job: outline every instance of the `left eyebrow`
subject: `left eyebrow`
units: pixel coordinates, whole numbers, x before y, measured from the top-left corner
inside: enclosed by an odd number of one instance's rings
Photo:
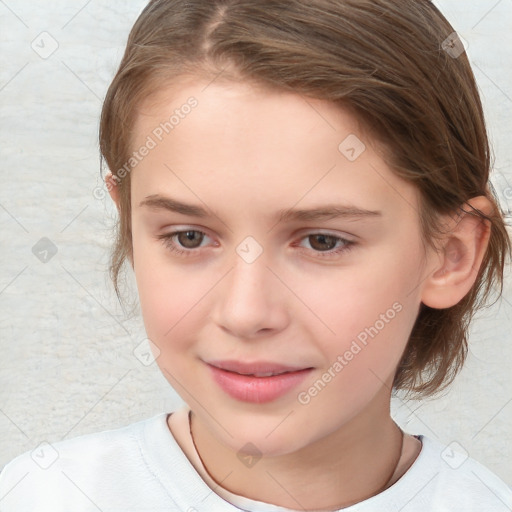
[[[382,217],[382,212],[375,210],[369,210],[353,206],[339,205],[328,205],[319,208],[301,209],[294,209],[282,210],[279,216],[279,220],[284,222],[296,220],[303,221],[314,221],[327,220],[337,218],[371,218]]]
[[[331,204],[319,207],[315,207],[306,209],[284,209],[278,211],[276,217],[280,222],[303,221],[312,221],[327,220],[337,218],[348,218],[357,219],[382,217],[382,212],[377,210],[369,210],[350,205],[337,205]],[[202,218],[209,217],[210,213],[202,206],[185,203],[172,198],[155,194],[146,197],[139,205],[140,207],[145,206],[152,209],[161,209],[190,216]]]

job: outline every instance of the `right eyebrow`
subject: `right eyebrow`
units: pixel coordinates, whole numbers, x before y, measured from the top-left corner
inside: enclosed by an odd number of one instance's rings
[[[172,198],[162,196],[155,194],[147,197],[142,201],[140,202],[139,207],[145,206],[151,209],[157,210],[162,209],[185,215],[204,218],[209,216],[207,210],[200,206],[184,203]]]

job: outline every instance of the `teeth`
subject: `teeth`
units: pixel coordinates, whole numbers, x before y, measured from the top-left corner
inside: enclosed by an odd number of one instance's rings
[[[240,373],[240,375],[248,376],[261,377],[268,377],[277,375],[281,375],[283,373],[287,373],[285,372],[276,373],[272,372],[268,372],[266,373],[247,374],[244,374]]]
[[[281,375],[288,372],[284,371],[286,372],[271,372],[254,374],[255,377],[265,377],[276,376]]]

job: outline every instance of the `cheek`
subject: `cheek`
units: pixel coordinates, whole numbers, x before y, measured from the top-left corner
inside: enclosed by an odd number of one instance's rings
[[[209,320],[208,296],[218,280],[218,275],[208,269],[180,264],[173,261],[160,242],[156,242],[146,235],[142,234],[138,237],[134,229],[134,269],[143,320],[147,336],[160,349],[159,365],[177,368],[179,354],[193,349],[197,334]]]
[[[183,339],[183,334],[176,335],[191,319],[197,315],[200,287],[195,286],[194,279],[178,276],[176,272],[171,275],[167,272],[159,272],[157,265],[136,273],[137,285],[139,292],[141,310],[147,333],[150,338],[154,337],[156,342],[164,343]]]
[[[329,273],[328,277],[318,279],[310,283],[310,293],[305,289],[301,292],[308,297],[308,305],[312,311],[318,312],[318,319],[312,319],[310,326],[313,335],[322,333],[322,350],[327,358],[328,364],[332,364],[338,356],[347,354],[345,359],[358,362],[349,365],[373,369],[379,375],[388,373],[393,370],[405,347],[418,313],[419,303],[417,293],[413,293],[419,276],[419,254],[414,247],[397,254],[391,243],[389,250],[379,251],[379,260],[365,262]],[[355,380],[361,379],[361,374],[356,372],[353,376]]]
[[[360,411],[380,393],[390,391],[397,366],[405,348],[417,314],[417,309],[413,301],[397,301],[392,304],[378,296],[372,296],[374,303],[371,308],[360,304],[350,306],[341,315],[338,311],[337,323],[333,324],[336,331],[336,336],[326,337],[318,341],[325,357],[325,366],[308,382],[299,391],[296,400],[308,410],[312,422],[317,422],[347,421]],[[324,404],[335,404],[327,409]]]
[[[161,243],[152,239],[147,235],[138,233],[135,227],[133,234],[134,270],[140,302],[141,311],[148,336],[158,345],[172,336],[174,326],[185,316],[190,304],[193,299],[195,283],[183,276],[183,270],[171,264]]]

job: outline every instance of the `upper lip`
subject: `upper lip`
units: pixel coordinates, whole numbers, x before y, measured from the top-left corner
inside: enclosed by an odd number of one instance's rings
[[[277,374],[302,370],[311,368],[309,367],[284,365],[279,363],[266,361],[244,362],[237,360],[217,360],[215,361],[208,361],[207,364],[228,371],[246,375],[267,374]]]

